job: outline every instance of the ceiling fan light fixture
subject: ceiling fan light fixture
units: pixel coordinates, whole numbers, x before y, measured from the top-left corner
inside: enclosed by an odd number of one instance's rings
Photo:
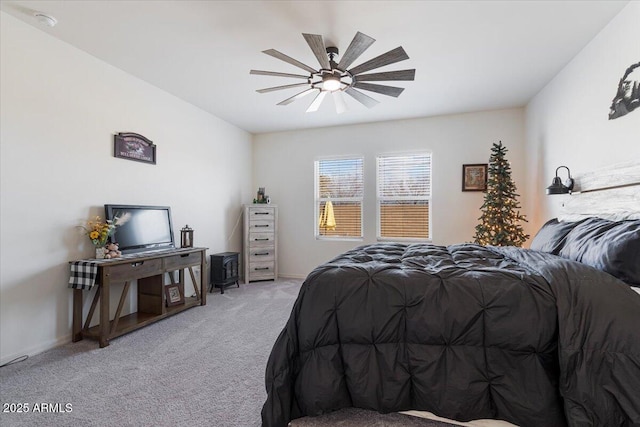
[[[342,85],[340,78],[337,76],[329,74],[323,77],[322,90],[326,91],[333,92],[340,89]]]

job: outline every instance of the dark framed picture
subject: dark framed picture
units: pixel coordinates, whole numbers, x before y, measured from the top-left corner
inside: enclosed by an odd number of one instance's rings
[[[175,284],[165,286],[165,290],[167,306],[171,306],[178,305],[184,303],[184,296],[181,291],[180,286]]]
[[[114,136],[114,157],[122,158],[156,165],[156,147],[150,140],[143,136],[135,133],[120,133]]]
[[[487,187],[487,182],[488,164],[463,164],[462,177],[462,191],[486,191]]]

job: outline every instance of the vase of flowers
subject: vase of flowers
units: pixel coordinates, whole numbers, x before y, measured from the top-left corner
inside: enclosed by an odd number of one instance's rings
[[[106,249],[105,247],[108,242],[109,238],[115,231],[117,226],[122,225],[129,220],[130,214],[127,213],[121,217],[116,217],[112,220],[102,221],[101,216],[96,216],[94,219],[87,221],[86,225],[82,226],[81,227],[86,235],[87,235],[94,246],[95,250],[95,259],[104,259],[106,253]]]

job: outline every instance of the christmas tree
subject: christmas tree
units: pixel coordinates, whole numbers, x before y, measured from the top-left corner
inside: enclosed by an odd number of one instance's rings
[[[511,177],[511,167],[505,157],[507,150],[501,141],[493,144],[488,169],[487,191],[484,198],[484,202],[481,208],[482,214],[480,218],[481,222],[475,228],[476,232],[474,236],[475,242],[482,245],[507,246],[521,246],[529,236],[525,234],[519,221],[526,221],[525,216],[519,213],[520,206],[517,200],[516,187]]]

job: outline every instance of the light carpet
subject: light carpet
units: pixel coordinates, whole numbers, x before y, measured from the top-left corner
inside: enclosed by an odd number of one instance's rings
[[[0,401],[4,404],[29,404],[29,413],[14,413],[0,412],[0,426],[196,426],[251,427],[261,426],[260,411],[266,397],[264,382],[265,366],[273,344],[288,318],[302,281],[281,279],[275,282],[259,282],[226,289],[224,296],[218,293],[208,294],[207,305],[194,308],[113,340],[110,346],[100,349],[96,341],[88,340],[67,344],[30,358],[26,361],[0,368]],[[318,427],[329,426],[442,427],[450,424],[398,414],[385,414],[353,408],[349,408],[319,417],[306,417],[293,422],[292,427]],[[33,412],[37,409],[56,407],[63,408],[64,412]]]

